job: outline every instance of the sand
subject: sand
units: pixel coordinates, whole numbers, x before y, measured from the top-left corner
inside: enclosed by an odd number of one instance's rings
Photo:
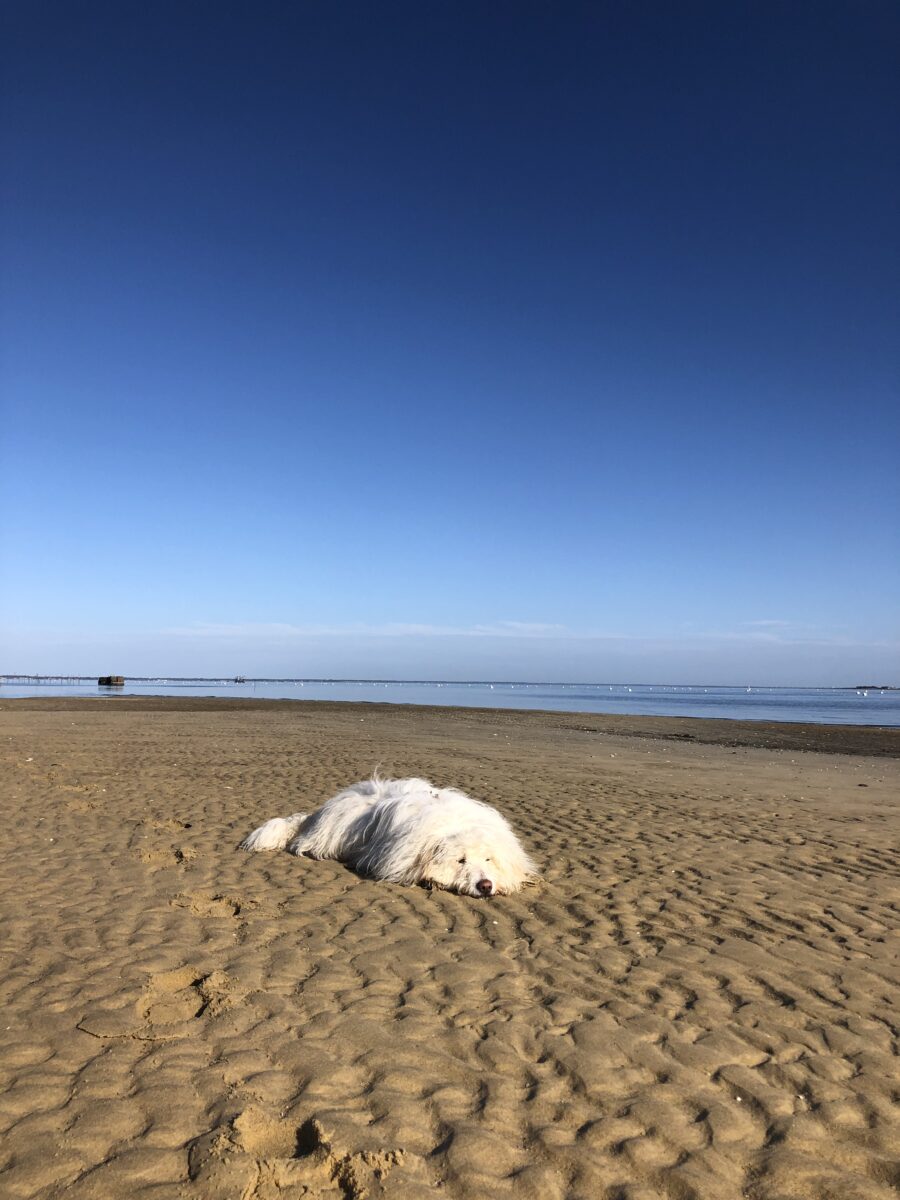
[[[898,1097],[898,819],[900,732],[375,706],[114,699],[0,702],[0,931],[0,1192],[7,1197],[264,1200],[511,1196],[536,1199],[888,1200],[900,1183]],[[237,840],[266,817],[312,806],[379,763],[386,774],[419,774],[462,787],[503,809],[543,868],[542,883],[513,897],[483,901],[362,880],[338,864],[235,852]]]

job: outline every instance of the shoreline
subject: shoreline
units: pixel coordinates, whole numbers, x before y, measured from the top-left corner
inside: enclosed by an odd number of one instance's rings
[[[94,711],[211,713],[219,711],[295,712],[299,716],[333,713],[351,713],[355,710],[397,715],[412,712],[443,719],[451,726],[455,723],[522,727],[530,726],[536,730],[558,730],[736,748],[900,758],[900,726],[822,724],[710,717],[651,716],[543,710],[382,703],[365,700],[349,701],[225,697],[115,696],[87,697],[42,697],[0,698],[0,708],[28,712],[77,712]]]

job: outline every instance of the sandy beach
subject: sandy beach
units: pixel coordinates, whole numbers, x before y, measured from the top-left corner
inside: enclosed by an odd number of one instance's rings
[[[116,698],[103,700],[4,700],[0,706],[0,801],[5,835],[0,859],[0,1192],[15,1198],[274,1200],[432,1197],[609,1200],[889,1200],[900,1183],[898,958],[900,731],[391,706]],[[385,774],[418,774],[463,788],[506,813],[543,870],[540,883],[516,896],[485,901],[367,881],[337,864],[236,852],[237,841],[264,818],[311,807],[379,765]]]

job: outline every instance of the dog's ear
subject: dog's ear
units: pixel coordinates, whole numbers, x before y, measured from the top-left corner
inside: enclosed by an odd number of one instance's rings
[[[452,857],[448,852],[450,848],[448,842],[442,839],[436,839],[421,848],[417,856],[416,863],[417,874],[420,879],[440,888],[448,887],[453,881]]]

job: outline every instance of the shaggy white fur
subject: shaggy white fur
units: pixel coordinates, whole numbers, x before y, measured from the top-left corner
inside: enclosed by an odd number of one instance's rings
[[[480,898],[514,892],[535,875],[535,867],[504,817],[495,809],[453,788],[437,788],[424,779],[383,780],[378,777],[357,783],[339,793],[309,816],[300,813],[266,822],[241,842],[239,848],[250,851],[286,849],[296,855],[341,861],[364,875],[409,886],[422,882]]]

